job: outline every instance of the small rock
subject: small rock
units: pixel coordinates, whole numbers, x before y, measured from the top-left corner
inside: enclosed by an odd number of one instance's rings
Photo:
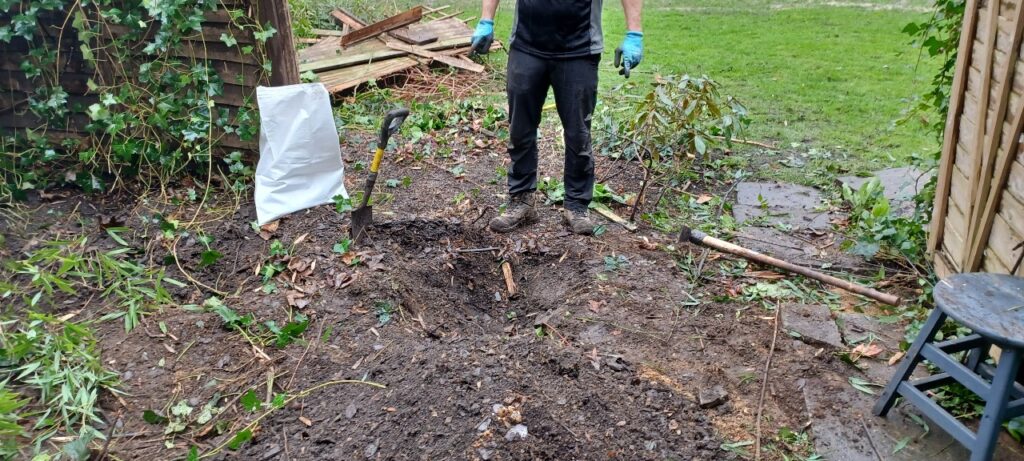
[[[709,388],[702,389],[699,394],[699,403],[700,407],[705,409],[712,408],[719,406],[727,401],[728,401],[729,395],[722,386],[716,385]]]
[[[490,449],[483,448],[479,448],[478,450],[478,454],[481,459],[485,461],[487,461],[493,458],[495,451]]]
[[[485,420],[480,423],[476,426],[476,430],[479,432],[484,432],[488,429],[491,422],[491,418],[486,418]]]
[[[645,449],[648,451],[653,451],[655,450],[657,446],[656,442],[652,441],[646,441],[644,444]]]
[[[356,406],[354,402],[350,402],[350,403],[346,408],[344,414],[347,419],[352,419],[358,411]]]
[[[364,451],[365,458],[373,458],[377,452],[378,446],[379,441],[375,441],[368,445]]]
[[[607,362],[607,366],[611,369],[615,371],[622,371],[627,370],[628,366],[619,356],[614,358],[610,358]]]
[[[528,429],[526,425],[518,424],[509,429],[504,438],[508,441],[526,440],[528,433]]]

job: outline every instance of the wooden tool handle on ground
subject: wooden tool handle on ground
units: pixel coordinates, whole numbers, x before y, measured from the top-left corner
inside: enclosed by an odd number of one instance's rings
[[[679,241],[687,241],[705,246],[763,264],[775,267],[810,278],[889,305],[898,306],[902,300],[897,296],[880,292],[864,286],[815,271],[809,268],[797,265],[771,257],[707,235],[700,231],[687,228],[684,228],[679,237]]]

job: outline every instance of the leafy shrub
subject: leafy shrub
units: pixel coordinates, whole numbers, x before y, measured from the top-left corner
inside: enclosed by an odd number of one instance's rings
[[[678,166],[687,163],[698,155],[705,159],[709,148],[724,143],[728,146],[734,137],[740,133],[749,122],[746,109],[735,97],[721,95],[718,84],[706,76],[698,77],[671,75],[656,76],[650,90],[639,95],[633,94],[637,91],[635,85],[628,88],[624,103],[607,102],[598,116],[598,135],[603,153],[628,158],[642,157],[656,163],[673,162]]]
[[[856,241],[846,245],[852,252],[872,259],[880,254],[902,257],[914,264],[923,264],[926,236],[925,224],[928,218],[921,215],[919,210],[909,217],[896,216],[884,194],[884,188],[877,178],[873,178],[855,190],[844,184],[841,196],[851,205],[849,220],[850,230]]]

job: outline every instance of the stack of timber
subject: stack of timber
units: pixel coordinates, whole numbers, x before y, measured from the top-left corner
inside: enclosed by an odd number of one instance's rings
[[[336,9],[330,14],[342,30],[314,30],[320,37],[316,43],[298,52],[299,69],[301,73],[313,72],[332,94],[355,88],[364,83],[376,81],[419,65],[437,62],[460,70],[477,73],[485,72],[484,66],[469,59],[472,31],[458,13],[445,14],[446,6],[432,9],[420,6],[372,24],[368,24],[347,11]],[[495,42],[491,49],[500,48],[500,43]]]

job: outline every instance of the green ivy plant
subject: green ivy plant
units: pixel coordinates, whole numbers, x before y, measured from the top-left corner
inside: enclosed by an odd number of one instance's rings
[[[228,151],[220,147],[224,136],[235,135],[243,141],[253,141],[258,133],[258,116],[252,96],[245,95],[238,110],[216,102],[229,96],[228,87],[248,81],[245,75],[227,76],[193,51],[214,45],[255,64],[242,68],[258,81],[265,81],[271,67],[265,51],[265,42],[277,32],[272,27],[255,22],[248,11],[213,0],[120,1],[116,0],[0,0],[0,16],[9,15],[9,23],[0,26],[0,45],[27,49],[20,68],[31,87],[21,115],[32,121],[33,127],[0,136],[0,146],[6,154],[0,157],[0,196],[23,197],[26,191],[64,183],[74,183],[88,191],[108,189],[134,177],[164,183],[187,172],[223,173],[235,188],[245,187],[241,176],[252,171],[239,165],[240,154],[220,155],[224,162],[214,161],[213,155]],[[206,36],[203,25],[208,13],[221,12],[229,19],[219,37]],[[55,39],[45,32],[64,25],[62,34]],[[83,63],[84,68],[69,72],[70,63]],[[55,137],[64,131],[80,132]]]

